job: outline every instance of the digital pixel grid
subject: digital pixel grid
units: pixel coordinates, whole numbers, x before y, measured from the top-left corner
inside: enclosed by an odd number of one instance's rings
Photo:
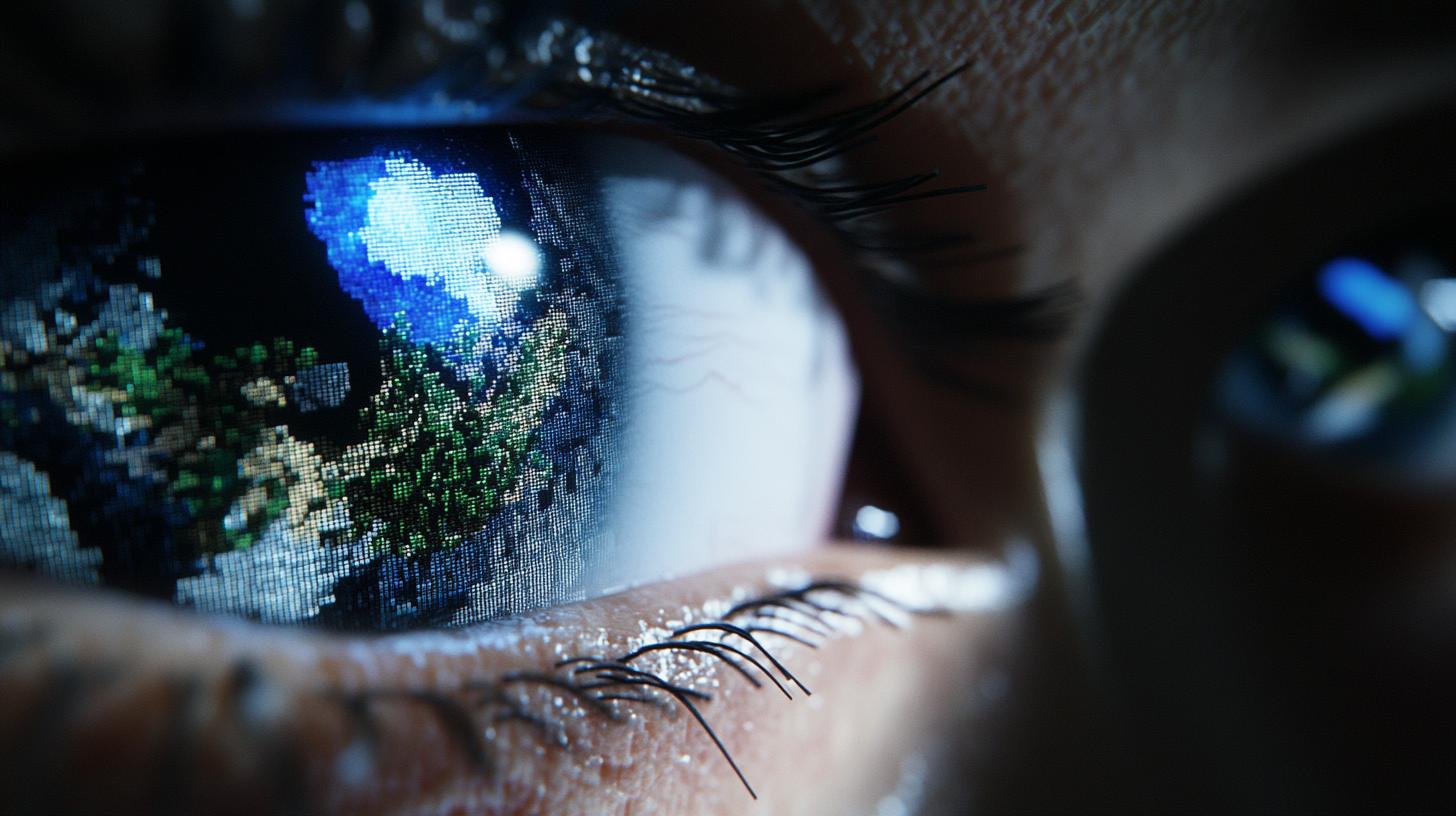
[[[510,136],[460,147],[448,140],[366,145],[358,139],[286,140],[265,157],[198,179],[196,156],[151,155],[125,164],[111,184],[63,183],[6,206],[4,275],[0,298],[0,563],[68,583],[105,585],[267,622],[377,629],[471,623],[568,598],[590,562],[614,461],[614,373],[620,340],[618,297],[589,176],[563,148]]]

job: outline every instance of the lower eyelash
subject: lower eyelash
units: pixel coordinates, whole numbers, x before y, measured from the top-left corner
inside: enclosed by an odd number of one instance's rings
[[[426,706],[440,721],[455,745],[474,766],[488,772],[492,764],[476,723],[482,718],[494,723],[518,719],[537,729],[548,743],[564,748],[569,745],[565,724],[532,712],[521,700],[506,693],[506,686],[535,685],[567,693],[584,706],[584,712],[617,724],[625,720],[621,704],[648,704],[660,709],[674,701],[690,713],[752,798],[758,798],[752,786],[697,705],[713,701],[711,694],[669,680],[669,669],[644,670],[632,664],[642,658],[662,653],[705,654],[730,668],[756,688],[764,687],[750,666],[767,679],[790,701],[794,696],[773,671],[808,696],[813,693],[764,644],[760,635],[780,637],[814,649],[824,640],[844,633],[835,620],[874,620],[898,629],[905,616],[945,614],[939,609],[914,609],[881,593],[845,580],[816,580],[794,589],[778,591],[732,606],[715,620],[677,626],[667,637],[651,641],[611,658],[598,655],[565,657],[554,665],[555,673],[512,672],[493,681],[466,681],[458,693],[477,695],[474,707],[439,691],[375,688],[339,697],[342,704],[364,722],[371,700],[405,698]],[[848,603],[831,604],[810,596],[834,596]],[[723,641],[734,636],[745,644],[743,648]],[[363,733],[375,733],[365,725]]]
[[[386,706],[420,707],[441,728],[451,748],[480,774],[492,774],[497,768],[491,742],[499,725],[517,721],[536,731],[547,746],[570,748],[569,723],[584,716],[612,724],[628,722],[640,710],[666,712],[675,705],[687,710],[753,799],[757,794],[699,706],[713,701],[713,694],[692,686],[725,666],[758,690],[765,688],[764,678],[789,700],[812,693],[764,641],[775,637],[813,649],[829,638],[853,634],[868,622],[899,628],[910,616],[949,614],[937,608],[916,608],[852,581],[821,579],[740,602],[705,621],[678,624],[615,656],[577,655],[561,659],[545,672],[520,671],[463,681],[451,690],[376,686],[355,690],[319,689],[313,697],[338,708],[352,736],[335,764],[363,780],[388,737],[379,719]],[[267,704],[274,690],[260,667],[245,659],[231,665],[212,692],[253,758],[262,758],[269,806],[288,812],[309,811],[311,806],[295,732]],[[166,729],[152,756],[154,812],[164,812],[190,799],[201,779],[194,759],[203,722],[196,712],[209,692],[201,672],[166,676]],[[31,761],[9,765],[12,776],[26,767],[40,770],[59,753],[72,714],[105,685],[125,678],[124,666],[112,662],[85,667],[66,656],[48,664],[40,684],[46,704],[33,708]],[[49,639],[45,629],[0,626],[0,679],[26,654],[45,647]],[[45,795],[42,772],[30,779],[14,776],[9,791]]]

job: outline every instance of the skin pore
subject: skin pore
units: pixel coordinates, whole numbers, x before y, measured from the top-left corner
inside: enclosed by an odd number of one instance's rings
[[[833,79],[852,100],[891,92],[920,70],[942,71],[968,61],[969,70],[886,129],[853,168],[868,179],[934,166],[949,183],[988,182],[989,191],[906,208],[893,217],[920,227],[969,229],[983,248],[1020,250],[932,271],[925,285],[946,297],[1016,294],[1073,281],[1080,295],[1078,327],[1056,348],[993,343],[959,352],[964,367],[1013,388],[1019,399],[994,402],[939,384],[905,363],[894,328],[882,323],[848,270],[827,265],[820,273],[851,327],[867,405],[893,454],[887,465],[926,511],[934,549],[858,547],[835,541],[793,561],[739,565],[536,614],[520,624],[446,636],[327,637],[212,621],[97,594],[7,581],[0,593],[0,622],[8,633],[45,633],[16,663],[21,669],[0,721],[41,699],[36,679],[56,665],[123,671],[126,681],[62,714],[73,722],[105,723],[51,782],[96,781],[69,806],[146,808],[148,756],[169,744],[161,718],[177,675],[200,677],[190,716],[201,722],[225,722],[234,668],[244,661],[266,676],[270,715],[303,736],[291,755],[302,783],[338,812],[663,813],[868,813],[887,800],[951,814],[980,801],[1004,807],[1085,805],[1117,782],[1090,783],[1076,753],[1093,740],[1063,646],[1055,575],[1044,567],[1038,600],[914,618],[902,631],[874,622],[813,649],[789,643],[774,652],[815,693],[789,701],[721,669],[719,695],[702,709],[755,788],[757,805],[686,711],[620,723],[574,719],[571,750],[557,750],[521,722],[500,725],[489,776],[453,745],[448,724],[407,703],[381,703],[378,726],[391,734],[362,781],[347,774],[355,733],[346,709],[318,700],[377,684],[402,689],[456,690],[462,678],[544,670],[563,656],[620,652],[639,644],[643,630],[702,615],[705,605],[767,591],[783,569],[853,580],[901,564],[990,565],[1007,573],[1006,546],[1025,539],[1050,552],[1034,455],[1040,397],[1061,387],[1085,333],[1129,269],[1230,192],[1340,133],[1456,89],[1448,27],[1379,27],[1357,47],[1345,32],[1369,20],[1357,9],[1241,2],[1010,3],[797,1],[722,4],[639,3],[614,22],[621,32],[751,90],[810,87]],[[265,744],[220,727],[209,731],[196,761],[216,783],[214,805],[245,811],[271,794],[249,783],[267,764]],[[1024,712],[1066,718],[1067,744],[1049,747],[1048,724]],[[1025,782],[1045,766],[1066,777],[1057,792]],[[939,770],[948,782],[914,784],[916,767]]]

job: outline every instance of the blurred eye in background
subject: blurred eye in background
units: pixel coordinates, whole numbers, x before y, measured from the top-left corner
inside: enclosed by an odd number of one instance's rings
[[[1087,641],[1117,702],[1114,714],[1134,743],[1158,809],[1320,811],[1350,808],[1441,809],[1449,800],[1449,768],[1456,764],[1456,709],[1446,691],[1456,679],[1456,495],[1456,362],[1453,358],[1452,164],[1448,155],[1456,116],[1449,104],[1437,104],[1348,137],[1271,174],[1214,210],[1145,262],[1114,296],[1091,335],[1074,388],[1053,414],[1067,446],[1044,448],[1049,498],[1059,529],[1058,555]]]

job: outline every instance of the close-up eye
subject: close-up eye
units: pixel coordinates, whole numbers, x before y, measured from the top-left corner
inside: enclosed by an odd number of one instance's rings
[[[478,623],[726,562],[725,546],[738,557],[801,551],[817,539],[831,510],[858,389],[842,323],[818,287],[803,252],[747,198],[703,166],[648,142],[528,129],[475,130],[268,135],[144,145],[112,158],[49,157],[35,173],[11,169],[16,204],[8,245],[40,250],[7,256],[5,434],[9,565],[67,583],[112,587],[242,619],[367,631]]]
[[[1456,679],[1456,503],[1456,176],[1456,15],[1430,6],[1133,0],[1105,4],[767,0],[730,3],[321,0],[59,0],[0,11],[0,813],[803,814],[1441,812],[1450,809],[1456,711],[1443,693]]]
[[[864,275],[914,297],[888,211],[981,186],[940,184],[932,170],[866,182],[842,157],[956,74],[920,75],[868,101],[841,100],[810,83],[757,97],[608,33],[554,17],[510,19],[488,4],[464,18],[424,3],[415,37],[474,41],[499,70],[469,94],[498,93],[512,102],[486,115],[423,115],[438,100],[342,103],[237,96],[220,108],[172,102],[108,129],[37,141],[22,127],[5,164],[0,554],[7,581],[0,677],[11,700],[6,738],[38,745],[0,784],[19,812],[122,810],[601,812],[638,800],[665,774],[652,807],[670,813],[692,798],[729,813],[756,801],[817,801],[776,770],[769,744],[827,751],[845,781],[829,809],[924,795],[906,786],[943,760],[941,710],[911,703],[979,676],[959,642],[1001,631],[994,615],[1026,597],[1037,569],[1026,545],[963,553],[832,543],[847,517],[882,519],[853,533],[882,542],[928,525],[914,491],[885,488],[902,460],[860,416],[860,354],[885,345],[878,329],[845,318],[874,308],[853,293]],[[353,3],[333,23],[387,40],[379,10]],[[1014,335],[1023,306],[984,299],[992,330]],[[853,746],[868,737],[909,758],[889,765]],[[869,446],[879,467],[846,479],[855,448]],[[843,735],[835,727],[869,705],[878,714]],[[97,762],[117,739],[129,746],[126,761]],[[248,14],[220,7],[221,20],[244,26]]]

